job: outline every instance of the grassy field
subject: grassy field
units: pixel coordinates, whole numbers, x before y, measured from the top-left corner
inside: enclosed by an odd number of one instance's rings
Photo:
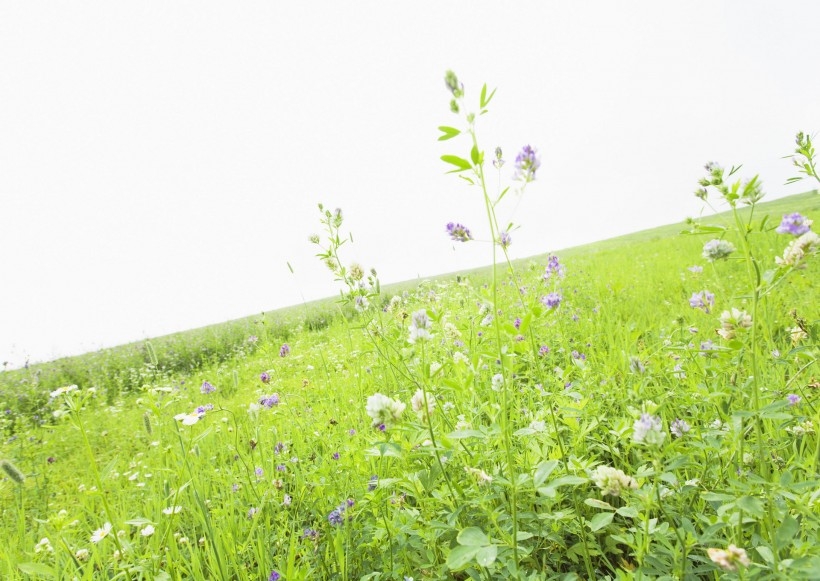
[[[0,375],[1,394],[0,577],[58,579],[609,579],[820,578],[820,440],[818,436],[818,258],[785,268],[775,264],[793,237],[775,232],[783,214],[795,212],[820,220],[820,196],[810,193],[756,205],[754,219],[742,211],[709,217],[705,235],[680,234],[691,227],[681,223],[559,252],[491,268],[384,287],[366,305],[329,300]],[[704,261],[704,243],[720,235],[739,249],[726,260]],[[745,224],[748,237],[707,227]]]

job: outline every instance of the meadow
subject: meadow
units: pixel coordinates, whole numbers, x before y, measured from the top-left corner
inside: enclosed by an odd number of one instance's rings
[[[728,211],[710,217],[519,261],[505,259],[513,239],[495,221],[494,209],[508,190],[488,194],[473,112],[465,115],[464,86],[448,74],[452,108],[465,129],[442,126],[442,141],[468,137],[467,156],[445,155],[441,159],[479,192],[495,243],[490,268],[383,288],[374,272],[344,261],[351,240],[342,211],[319,207],[322,233],[311,237],[341,297],[221,326],[1,374],[0,575],[4,579],[432,580],[437,579],[820,579],[820,440],[818,436],[818,245],[810,220],[820,219],[820,198],[815,191],[765,203],[756,180],[732,182],[732,172],[711,163],[695,195]],[[527,145],[515,159],[517,188],[536,179],[540,161]],[[453,223],[441,236],[473,244],[469,228]],[[796,152],[811,164],[813,151],[803,137]],[[493,97],[484,87],[478,100],[478,117]]]

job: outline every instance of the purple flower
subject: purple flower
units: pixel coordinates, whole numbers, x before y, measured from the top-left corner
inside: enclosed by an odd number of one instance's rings
[[[520,318],[516,318],[513,323],[514,326],[516,330],[520,329],[520,328],[522,321]]]
[[[276,470],[280,472],[282,472],[286,471],[286,467],[284,464],[280,464],[276,466]]]
[[[259,399],[259,403],[267,408],[270,408],[279,404],[280,400],[278,394],[274,393],[273,394],[267,395]]]
[[[254,335],[250,335],[247,339],[247,341],[249,344],[253,344],[257,342],[258,342],[258,337]]]
[[[286,343],[280,347],[279,353],[280,357],[284,358],[284,357],[288,356],[290,352],[290,348],[288,344]]]
[[[307,528],[304,531],[302,539],[303,538],[308,538],[314,541],[318,539],[319,535],[318,531],[315,530],[315,529]]]
[[[257,478],[261,478],[263,475],[263,469],[260,467],[256,467],[254,472]]]
[[[279,573],[275,570],[272,570],[268,578],[268,581],[279,581],[281,577]]]
[[[329,513],[328,517],[328,521],[331,525],[336,526],[343,524],[343,519],[342,514],[339,509],[335,509]]]
[[[260,375],[260,380],[264,383],[266,384],[270,382],[270,375],[266,372],[262,372]]]
[[[378,475],[374,475],[370,477],[368,484],[368,491],[372,491],[376,489],[378,484]]]
[[[546,356],[550,351],[549,347],[545,345],[543,345],[539,348],[539,352],[538,352],[540,356]]]
[[[550,255],[548,258],[548,263],[542,276],[543,281],[547,281],[554,275],[559,277],[563,277],[565,273],[563,267],[560,263],[558,257],[554,255]]]
[[[449,222],[446,227],[447,232],[453,241],[466,242],[473,239],[471,232],[467,227],[459,223]]]
[[[256,507],[251,507],[248,512],[247,514],[247,518],[250,519],[252,519],[258,511],[260,509],[254,508]]]
[[[205,412],[213,410],[214,407],[213,404],[208,404],[202,405],[197,407],[195,411],[196,413],[201,415],[207,413]]]
[[[553,292],[545,296],[541,297],[540,302],[550,309],[554,309],[558,307],[562,299],[561,294]]]
[[[693,265],[686,270],[688,270],[694,274],[702,273],[703,269],[703,267],[698,265]]]
[[[506,248],[510,246],[511,242],[511,237],[509,233],[505,231],[501,231],[499,234],[498,244],[503,248]]]
[[[340,455],[338,452],[334,452],[332,456],[333,460],[338,460],[340,459]]]
[[[515,162],[515,174],[514,179],[523,181],[525,183],[532,182],[535,178],[535,174],[540,166],[540,162],[537,157],[537,151],[529,145],[526,145],[517,156]]]
[[[777,233],[785,234],[789,234],[793,236],[800,236],[806,233],[810,230],[813,221],[797,213],[791,213],[793,214],[784,215],[781,223],[776,230]]]
[[[694,294],[690,297],[689,301],[691,308],[698,308],[702,310],[706,313],[710,313],[710,308],[714,305],[715,299],[715,295],[707,290],[703,290]]]
[[[216,389],[214,386],[207,381],[204,381],[201,386],[200,390],[202,394],[209,394],[215,391]]]
[[[796,394],[787,394],[787,399],[790,405],[794,406],[798,404],[801,400],[800,396]]]
[[[585,361],[587,359],[586,358],[585,354],[581,353],[576,350],[573,350],[571,354],[573,358],[573,359]]]
[[[690,425],[684,420],[680,419],[676,419],[671,423],[670,427],[670,431],[675,437],[679,438],[683,436],[683,434],[690,431]]]
[[[277,442],[274,447],[274,452],[275,454],[279,454],[284,451],[285,445],[284,447],[284,443],[280,442]]]

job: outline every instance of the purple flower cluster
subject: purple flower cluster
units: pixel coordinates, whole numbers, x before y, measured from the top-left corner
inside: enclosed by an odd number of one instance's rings
[[[541,297],[540,302],[550,309],[554,309],[558,307],[562,299],[561,294],[553,292],[545,296]]]
[[[270,408],[279,404],[280,400],[278,394],[274,393],[273,394],[267,395],[259,399],[259,404],[260,404],[267,408]]]
[[[550,255],[548,258],[548,262],[542,277],[543,281],[547,281],[554,275],[559,277],[563,277],[565,273],[563,267],[560,263],[558,257],[554,255]]]
[[[546,356],[550,351],[549,347],[545,345],[542,345],[539,349],[539,355],[542,356]]]
[[[210,411],[214,409],[214,408],[213,404],[207,403],[209,404],[202,405],[197,407],[195,411],[198,414],[204,414],[208,411]]]
[[[706,313],[710,313],[711,306],[714,306],[715,299],[715,295],[707,290],[703,290],[694,294],[689,298],[689,303],[692,308],[697,308],[702,310]]]
[[[263,371],[260,375],[260,381],[266,384],[270,382],[270,377],[269,373]]]
[[[525,183],[532,182],[535,178],[535,174],[540,166],[540,161],[537,157],[537,151],[529,145],[526,145],[517,156],[515,162],[515,174],[514,179],[523,181]]]
[[[502,248],[506,248],[510,246],[511,242],[511,237],[509,233],[505,231],[499,232],[499,238],[498,243]]]
[[[328,521],[331,525],[336,526],[341,525],[344,521],[344,514],[346,510],[354,505],[355,503],[352,499],[348,499],[332,511],[330,513],[328,516]]]
[[[451,222],[447,224],[446,229],[448,234],[453,241],[466,242],[473,239],[473,237],[469,229],[465,226],[459,223]]]
[[[280,347],[279,353],[280,357],[284,358],[284,357],[288,356],[290,352],[290,348],[288,344],[286,343]]]
[[[268,578],[268,581],[279,581],[281,577],[281,576],[276,570],[272,570]]]
[[[214,386],[207,381],[204,381],[201,386],[200,390],[202,394],[209,394],[215,391],[216,389]]]
[[[811,229],[812,221],[798,213],[793,213],[791,214],[784,215],[780,225],[776,230],[777,233],[785,234],[789,234],[793,236],[800,236],[806,233]]]

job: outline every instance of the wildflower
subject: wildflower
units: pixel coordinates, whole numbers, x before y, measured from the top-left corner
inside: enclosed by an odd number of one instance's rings
[[[465,466],[465,472],[470,475],[474,477],[479,485],[483,485],[491,483],[493,479],[493,477],[489,475],[484,471],[480,469]]]
[[[521,318],[517,317],[514,321],[513,324],[514,328],[518,330],[519,330],[522,323],[522,322]]]
[[[61,387],[54,391],[49,393],[51,398],[55,398],[79,389],[77,385],[70,385]]]
[[[801,326],[796,326],[790,330],[790,336],[792,344],[795,345],[808,338],[808,334]]]
[[[282,442],[277,442],[274,447],[274,454],[278,454],[282,453],[285,449],[285,444]]]
[[[279,581],[281,577],[279,573],[275,570],[272,570],[268,578],[268,581]]]
[[[285,344],[281,345],[279,352],[279,356],[283,358],[289,355],[290,351],[290,347],[286,342]]]
[[[332,459],[334,460],[338,460],[340,459],[340,455],[339,452],[334,452],[332,455]]]
[[[263,476],[264,472],[262,468],[260,467],[256,467],[254,471],[255,475],[257,478],[261,478]]]
[[[785,431],[797,437],[802,436],[806,434],[812,434],[815,432],[812,420],[807,420],[792,427],[785,428]]]
[[[43,537],[35,546],[34,549],[35,553],[39,553],[44,551],[47,552],[53,552],[53,548],[51,544],[50,545],[50,541],[47,537]]]
[[[200,389],[201,393],[206,395],[211,393],[215,391],[216,389],[214,386],[207,381],[204,381],[201,386]]]
[[[144,528],[140,530],[140,534],[144,537],[148,537],[152,535],[155,531],[155,529],[152,525],[148,524]]]
[[[376,393],[368,398],[366,408],[366,413],[372,418],[374,426],[378,426],[383,430],[393,423],[399,421],[406,406],[404,403],[392,399],[380,393]]]
[[[414,412],[421,418],[423,418],[425,405],[425,399],[427,403],[426,407],[428,415],[433,413],[435,406],[435,399],[430,395],[426,395],[422,389],[418,389],[411,399],[411,406]]]
[[[644,373],[646,370],[645,366],[638,357],[634,356],[630,356],[629,360],[630,364],[630,371],[637,373]]]
[[[500,170],[506,162],[502,158],[503,153],[501,147],[496,147],[495,152],[495,158],[492,162],[495,168]]]
[[[359,294],[354,297],[354,305],[355,309],[359,312],[363,312],[369,308],[370,303],[366,296]],[[280,350],[280,356],[284,357],[286,355],[282,355]]]
[[[446,231],[453,241],[466,242],[473,239],[473,237],[469,229],[465,226],[459,223],[450,222],[446,226]]]
[[[502,374],[495,374],[491,380],[491,386],[494,391],[499,391],[503,388],[504,382],[504,378]]]
[[[379,480],[377,475],[372,475],[369,480],[368,482],[368,486],[367,490],[370,492],[374,491],[377,487],[378,483],[378,479]]]
[[[259,378],[261,382],[266,384],[270,382],[270,376],[268,372],[262,372]]]
[[[691,428],[689,424],[684,420],[680,419],[676,419],[671,423],[670,427],[670,431],[674,436],[678,438],[682,437],[684,433],[689,432]]]
[[[523,181],[525,184],[534,180],[536,171],[540,168],[540,161],[537,157],[537,150],[526,144],[517,156],[515,162],[515,174],[514,179]]]
[[[601,491],[602,496],[609,495],[619,497],[624,489],[638,489],[637,483],[632,477],[628,476],[622,471],[609,466],[600,465],[589,475],[595,484]]]
[[[698,265],[693,265],[686,270],[688,270],[694,274],[698,274],[703,272],[703,267]]]
[[[738,329],[749,329],[752,325],[752,320],[750,314],[732,307],[731,311],[724,311],[719,318],[722,328],[717,330],[719,335],[726,340],[730,340],[734,338]]]
[[[305,538],[310,539],[314,541],[318,540],[319,534],[319,532],[314,529],[309,528],[305,528],[303,533],[302,538]]]
[[[775,262],[780,266],[784,266],[796,268],[805,268],[804,260],[807,255],[811,255],[816,253],[820,247],[820,236],[812,231],[808,231],[791,242],[784,251],[783,257],[776,257]]]
[[[78,549],[75,554],[75,558],[80,562],[84,562],[88,560],[90,556],[90,551],[89,553],[88,549],[82,548],[83,549]]]
[[[214,407],[213,404],[208,403],[208,404],[197,406],[196,410],[195,408],[195,413],[202,415],[204,415],[207,411],[211,411]]]
[[[92,535],[90,539],[91,543],[98,543],[110,534],[112,530],[112,526],[110,522],[106,522],[103,527],[95,530]]]
[[[546,356],[550,351],[549,347],[545,345],[540,346],[540,347],[538,352],[540,356]]]
[[[288,494],[285,494],[283,498],[282,504],[287,507],[291,505],[292,501],[292,497]]]
[[[277,393],[272,394],[263,396],[259,400],[259,404],[269,409],[270,408],[279,404],[280,403],[280,399]]]
[[[432,338],[432,334],[428,330],[433,326],[425,309],[421,309],[412,313],[410,325],[410,335],[408,339],[409,343],[414,343],[419,339],[428,339]]]
[[[737,564],[748,566],[751,562],[745,550],[737,547],[731,543],[726,550],[711,548],[707,549],[707,553],[710,559],[723,570],[733,572],[738,570]]]
[[[713,239],[705,244],[703,248],[702,257],[711,262],[726,258],[736,250],[735,246],[731,243],[725,240],[719,239]]]
[[[163,513],[167,515],[174,515],[179,513],[182,511],[183,507],[177,505],[173,505],[162,510]]]
[[[644,443],[652,446],[662,444],[666,434],[662,430],[662,423],[659,417],[645,413],[633,424],[633,440],[637,443]]]
[[[693,308],[697,308],[703,310],[706,314],[710,313],[710,308],[714,305],[715,299],[715,295],[707,290],[703,290],[692,294],[689,300],[690,306]]]
[[[578,350],[573,350],[571,353],[572,358],[576,360],[586,361],[586,355],[577,351]]]
[[[790,405],[794,406],[800,403],[801,399],[799,395],[791,393],[793,394],[787,394],[787,399]]]
[[[499,234],[498,243],[502,248],[506,248],[510,246],[511,242],[511,237],[509,233],[505,231],[501,231]]]
[[[563,277],[565,275],[563,266],[561,265],[557,256],[553,255],[549,255],[548,262],[543,275],[542,276],[543,281],[547,281],[553,276]]]
[[[793,236],[800,236],[810,231],[813,221],[803,216],[799,213],[791,213],[783,216],[781,223],[776,230],[777,233],[785,234],[789,234]]]
[[[558,307],[562,299],[561,295],[558,293],[552,292],[547,295],[540,298],[540,302],[545,306],[550,309],[554,309]]]
[[[174,416],[174,419],[183,423],[181,424],[188,426],[192,425],[196,423],[205,415],[204,411],[200,412],[196,410],[192,412],[188,413],[181,413]]]
[[[248,510],[247,515],[247,519],[251,519],[258,513],[259,509],[255,507],[252,507]]]

